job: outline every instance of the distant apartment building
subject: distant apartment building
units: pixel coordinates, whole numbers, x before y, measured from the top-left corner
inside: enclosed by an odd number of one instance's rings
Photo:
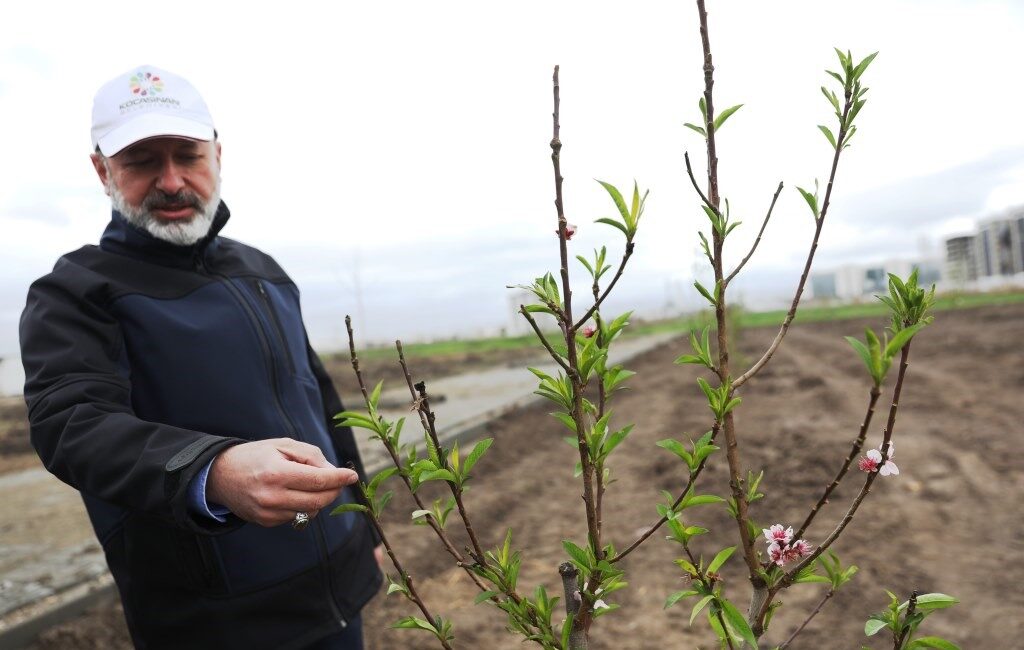
[[[926,286],[940,283],[942,279],[942,262],[936,259],[914,260],[894,259],[870,264],[850,264],[831,270],[812,274],[810,280],[811,298],[817,300],[857,300],[870,298],[888,292],[888,277],[890,273],[905,278],[917,267],[920,284]]]
[[[1014,280],[1019,280],[1024,273],[1024,206],[1011,209],[997,217],[980,222],[976,233],[946,239],[946,257],[945,272],[952,285],[959,287],[972,286],[983,288]]]

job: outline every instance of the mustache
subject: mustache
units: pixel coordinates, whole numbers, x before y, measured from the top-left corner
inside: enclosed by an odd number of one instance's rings
[[[196,210],[202,210],[204,207],[203,203],[197,195],[187,190],[181,190],[173,194],[169,194],[159,190],[155,190],[146,197],[141,207],[145,210],[164,209],[190,207]]]

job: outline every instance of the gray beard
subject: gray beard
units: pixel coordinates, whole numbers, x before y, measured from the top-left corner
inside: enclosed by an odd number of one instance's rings
[[[117,211],[132,225],[145,230],[158,239],[180,246],[190,246],[201,240],[209,233],[220,202],[220,181],[218,177],[214,191],[207,203],[200,202],[200,207],[190,220],[163,221],[153,214],[144,201],[140,207],[130,206],[113,182],[108,185],[112,206]]]

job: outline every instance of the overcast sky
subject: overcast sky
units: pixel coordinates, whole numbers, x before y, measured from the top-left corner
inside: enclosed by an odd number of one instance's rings
[[[652,189],[633,261],[610,306],[647,313],[700,306],[692,287],[698,227],[706,225],[681,163],[685,149],[700,163],[703,141],[681,123],[699,121],[696,102],[703,88],[696,9],[693,2],[400,2],[178,3],[19,2],[6,7],[0,26],[0,260],[0,357],[17,353],[17,322],[29,282],[50,269],[59,254],[98,240],[110,208],[88,160],[91,98],[101,83],[138,65],[151,64],[185,75],[201,90],[212,112],[223,142],[223,196],[234,216],[223,233],[272,253],[299,283],[312,339],[323,348],[340,344],[343,314],[352,312],[364,340],[482,333],[510,324],[510,284],[523,283],[558,266],[550,157],[551,66],[561,64],[563,165],[566,212],[581,230],[571,243],[574,255],[608,243],[611,256],[621,253],[621,234],[592,220],[611,214],[611,203],[593,178]],[[778,181],[787,183],[775,217],[738,293],[755,307],[780,303],[796,281],[813,223],[794,187],[827,176],[831,151],[815,125],[829,122],[831,110],[819,91],[838,45],[860,57],[881,50],[864,81],[871,88],[853,145],[843,156],[817,267],[941,251],[942,236],[970,231],[976,219],[1024,201],[1024,138],[1019,44],[1024,33],[1024,2],[964,0],[796,1],[708,0],[718,107],[744,103],[719,135],[721,185],[741,226],[732,243],[735,258],[746,252]]]

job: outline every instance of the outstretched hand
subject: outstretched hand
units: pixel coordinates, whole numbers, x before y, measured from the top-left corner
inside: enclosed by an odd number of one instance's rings
[[[264,526],[274,526],[293,521],[296,512],[306,512],[312,517],[321,509],[333,502],[344,487],[358,481],[356,471],[332,466],[318,447],[288,438],[278,438],[235,445],[221,452],[214,461],[208,476],[206,494],[209,501],[223,505],[240,518]]]

